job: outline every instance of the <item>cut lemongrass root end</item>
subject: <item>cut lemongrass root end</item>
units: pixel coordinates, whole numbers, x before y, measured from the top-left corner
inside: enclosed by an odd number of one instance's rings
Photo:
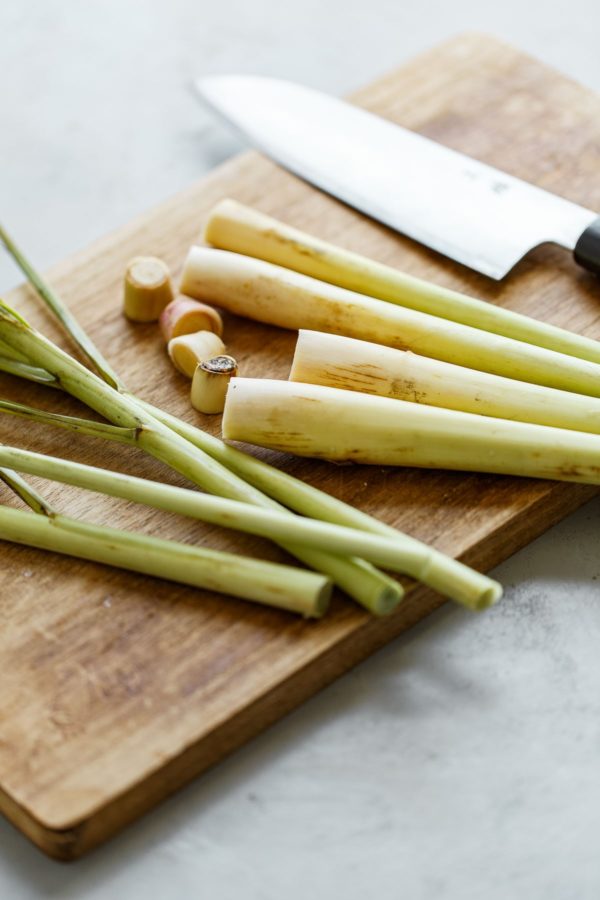
[[[221,336],[223,332],[223,325],[221,317],[217,311],[210,306],[187,297],[178,296],[163,310],[159,321],[161,332],[166,343],[176,337],[201,331],[209,331]]]
[[[193,376],[190,396],[192,406],[201,413],[208,414],[217,414],[222,413],[225,403],[226,394],[231,378],[237,375],[238,371],[236,360],[232,356],[220,355],[202,362],[197,366]]]
[[[125,276],[124,285],[123,310],[126,317],[132,321],[141,323],[157,321],[164,309],[173,300],[173,293],[169,269],[165,262],[155,257],[140,257],[133,258],[128,264]]]
[[[211,331],[200,331],[196,333],[181,335],[170,340],[168,346],[168,354],[175,367],[183,374],[192,379],[197,368],[204,361],[224,353],[225,345],[219,336]]]

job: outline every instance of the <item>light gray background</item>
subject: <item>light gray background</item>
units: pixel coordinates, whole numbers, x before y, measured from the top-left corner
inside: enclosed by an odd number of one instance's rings
[[[46,860],[7,824],[0,820],[0,897],[4,900],[31,898],[197,898],[265,900],[306,898],[453,900],[596,900],[600,893],[600,703],[599,502],[573,516],[497,570],[508,591],[502,605],[479,617],[449,606],[360,667],[88,859],[68,867]],[[460,0],[410,3],[399,0],[244,0],[207,3],[200,0],[104,0],[4,0],[0,6],[0,210],[2,218],[43,268],[172,193],[238,149],[239,144],[195,103],[189,81],[197,74],[235,70],[286,76],[339,94],[353,89],[436,42],[464,29],[487,30],[511,41],[600,90],[600,11],[597,0],[568,2]],[[18,282],[14,269],[0,255],[0,289]]]

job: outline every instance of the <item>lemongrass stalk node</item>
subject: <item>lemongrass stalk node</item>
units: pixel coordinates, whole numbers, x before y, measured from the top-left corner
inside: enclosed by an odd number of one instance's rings
[[[238,369],[236,360],[232,356],[222,355],[203,361],[197,366],[193,376],[190,397],[192,406],[198,411],[205,414],[217,414],[222,413],[224,407],[226,394],[231,378],[237,375]]]
[[[162,335],[167,344],[176,337],[201,331],[210,331],[221,337],[223,333],[223,325],[221,317],[215,309],[188,297],[178,296],[164,308],[160,316],[159,322]]]
[[[197,367],[206,360],[222,354],[225,350],[225,345],[219,336],[211,331],[200,331],[192,334],[185,334],[170,340],[168,346],[168,354],[176,369],[189,378],[192,379]]]

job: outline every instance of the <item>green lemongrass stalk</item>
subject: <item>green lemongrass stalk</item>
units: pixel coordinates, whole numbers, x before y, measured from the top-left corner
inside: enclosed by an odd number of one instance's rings
[[[195,547],[103,526],[93,525],[58,514],[48,516],[0,506],[0,539],[163,578],[183,584],[231,595],[300,613],[308,617],[320,617],[326,611],[332,583],[323,575],[289,566],[256,560],[232,554]]]
[[[48,373],[41,369],[31,366],[26,363],[9,356],[0,355],[0,371],[31,381],[51,387],[58,387],[56,379]]]
[[[499,375],[569,391],[600,397],[600,364],[580,359],[414,310],[398,306],[332,285],[264,261],[221,250],[193,247],[187,258],[182,276],[181,291],[194,298],[214,303],[236,314],[281,327],[297,330],[302,328],[359,338]]]
[[[216,247],[264,260],[356,292],[486,331],[600,364],[600,343],[591,339],[415,277],[312,236],[227,198],[219,203],[211,213],[205,231],[206,240]]]
[[[304,456],[371,464],[450,469],[506,474],[596,484],[600,484],[600,436],[545,426],[492,418],[327,387],[264,379],[233,379],[227,398],[223,420],[223,437]]]
[[[0,446],[0,466],[9,466],[19,471],[140,503],[202,520],[209,523],[259,536],[344,555],[358,555],[393,571],[411,576],[471,609],[484,609],[499,599],[502,591],[499,584],[414,539],[399,534],[392,538],[362,533],[355,529],[289,515],[275,510],[256,508],[244,503],[206,495],[186,489],[175,487],[10,447]]]
[[[4,304],[0,304],[0,337],[35,364],[45,369],[58,379],[64,389],[116,425],[135,431],[135,445],[167,464],[207,491],[260,506],[272,506],[274,502],[192,445],[154,417],[133,396],[120,393],[53,344]],[[300,548],[283,543],[284,548],[312,567],[327,574],[348,594],[377,615],[391,611],[402,597],[403,591],[398,583],[359,558],[348,559],[316,550]]]
[[[261,509],[180,489],[25,451],[0,446],[0,465],[11,465],[21,471],[150,505],[261,536],[346,555],[360,554],[363,558],[396,572],[411,576],[469,608],[481,610],[501,597],[501,588],[497,583],[423,543],[377,521],[283,473],[279,473],[282,491],[278,494],[283,500],[290,485],[306,503],[314,502],[320,521],[289,516],[274,509]],[[104,437],[132,445],[136,438],[131,430],[61,415],[49,414],[17,404],[0,401],[0,410],[99,437]],[[272,486],[272,468],[255,460],[258,465],[249,469],[258,479],[263,476],[267,487]],[[232,465],[237,457],[241,462],[253,459],[213,438],[214,443],[229,451],[222,458]],[[201,447],[211,448],[203,439],[206,433],[189,426],[199,436]],[[364,526],[370,530],[375,537],[364,533]],[[335,522],[341,519],[345,524],[340,527]]]
[[[289,476],[283,478],[296,485],[302,498],[314,494],[320,519],[326,519],[318,496],[333,501],[327,513],[334,527],[324,521],[294,517],[269,509],[262,509],[152,482],[17,449],[0,446],[0,465],[12,465],[21,471],[150,505],[264,537],[345,555],[356,555],[396,572],[411,576],[471,609],[480,610],[497,601],[501,595],[501,588],[497,583],[423,543],[381,523],[380,528],[369,527],[375,538],[361,530],[361,515],[367,525],[380,523]],[[127,429],[66,416],[42,414],[37,410],[25,407],[25,415],[38,421],[133,445],[135,440]],[[335,523],[337,505],[348,523],[340,528]],[[16,414],[10,407],[19,405],[0,402],[0,410]],[[230,447],[233,456],[247,456]],[[262,465],[269,483],[269,466]],[[358,517],[344,516],[344,509]]]
[[[287,566],[205,549],[194,548],[178,542],[161,540],[127,531],[93,525],[63,516],[49,501],[18,474],[4,467],[0,471],[0,478],[34,511],[34,515],[0,506],[0,538],[29,546],[61,553],[163,578],[192,586],[236,595],[240,597],[302,614],[306,617],[320,617],[327,611],[333,583],[324,576]],[[23,471],[27,459],[30,473],[48,478],[52,477],[51,469],[81,468],[89,479],[96,475],[111,475],[103,471],[0,445],[5,460],[12,458]],[[127,481],[127,476],[116,475],[116,480]]]
[[[0,468],[0,479],[36,513],[41,515],[52,516],[58,513],[54,508],[39,492],[17,473],[8,469]]]
[[[351,597],[376,614],[384,614],[391,611],[403,597],[404,591],[398,583],[359,558],[341,559],[315,551],[303,550],[300,556],[289,545],[286,549],[307,564],[321,571],[325,571]],[[121,393],[128,394],[127,390],[99,349],[79,325],[61,299],[3,230],[2,237],[6,247],[45,303],[61,323],[66,331],[88,359],[93,363],[103,380]],[[278,507],[276,502],[256,490],[250,491],[249,486],[240,479],[227,478],[227,472],[221,473],[234,486],[237,498],[263,506]]]
[[[105,438],[134,446],[136,442],[136,429],[113,425],[77,417],[53,413],[28,406],[27,405],[0,399],[0,413],[5,413],[40,423],[61,427],[71,431],[99,438]]]
[[[500,418],[600,434],[600,399],[517,381],[420,356],[416,354],[342,336],[300,330],[290,374],[290,381],[321,385]]]
[[[98,353],[97,349],[85,331],[51,287],[39,274],[27,259],[4,228],[0,224],[0,240],[23,273],[65,329],[74,339],[87,359],[97,370],[105,382],[116,388],[121,388],[122,384],[118,376],[106,360]]]

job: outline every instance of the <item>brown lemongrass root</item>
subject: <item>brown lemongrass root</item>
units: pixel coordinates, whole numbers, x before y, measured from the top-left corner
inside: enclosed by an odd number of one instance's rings
[[[225,439],[245,442],[302,456],[380,465],[435,468],[505,474],[595,484],[600,484],[600,436],[545,426],[493,418],[327,387],[264,379],[237,378],[232,380],[227,396],[223,419],[223,435]]]
[[[201,413],[208,414],[217,414],[222,413],[225,403],[226,394],[231,378],[237,375],[237,362],[232,356],[221,355],[200,363],[197,367],[193,376],[190,396],[192,406]]]
[[[201,331],[194,334],[182,335],[171,340],[168,345],[168,354],[175,367],[183,374],[191,379],[198,365],[206,360],[222,354],[225,350],[225,346],[219,336],[210,331]]]
[[[577,358],[353,292],[260,260],[221,250],[192,247],[184,267],[182,289],[199,299],[211,301],[236,314],[289,329],[307,328],[312,330],[340,334],[412,351],[421,355],[528,382],[593,396],[600,397],[600,364]]]
[[[127,267],[124,283],[123,310],[126,317],[132,321],[139,322],[152,322],[158,320],[165,307],[173,300],[173,293],[168,266],[161,259],[154,257],[136,257],[130,261]]]
[[[210,331],[220,336],[223,332],[223,325],[221,317],[217,311],[209,306],[187,297],[178,296],[163,309],[159,322],[162,334],[167,344],[176,337],[201,331]]]
[[[532,384],[482,372],[380,345],[336,335],[300,330],[290,375],[290,381],[321,385],[366,393],[500,418],[600,434],[600,399]]]

